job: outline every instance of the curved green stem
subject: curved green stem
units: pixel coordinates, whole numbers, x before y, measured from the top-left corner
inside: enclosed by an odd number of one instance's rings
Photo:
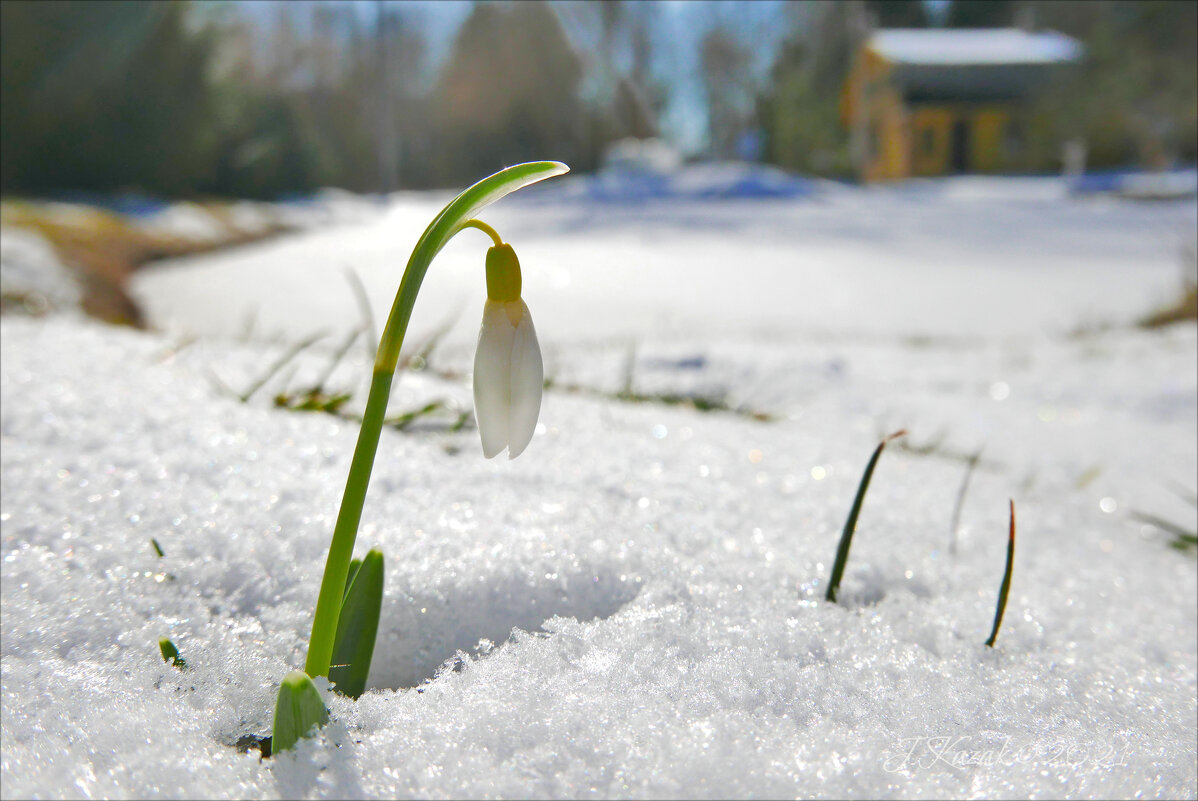
[[[480,220],[472,219],[463,223],[462,228],[475,228],[487,234],[493,241],[496,247],[504,245],[503,241],[495,229]]]
[[[313,677],[328,675],[347,575],[385,414],[392,381],[415,299],[431,261],[450,239],[465,227],[479,228],[501,243],[493,229],[471,218],[482,209],[506,195],[532,183],[567,172],[569,167],[557,162],[533,162],[513,166],[486,178],[462,192],[434,218],[417,243],[407,264],[377,352],[368,400],[329,550],[314,617],[305,668],[307,675]]]

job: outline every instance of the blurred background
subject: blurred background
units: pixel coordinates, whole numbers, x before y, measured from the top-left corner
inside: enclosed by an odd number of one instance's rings
[[[140,264],[266,237],[341,215],[308,202],[338,190],[365,201],[399,191],[459,188],[512,163],[537,159],[564,160],[596,199],[809,196],[816,179],[866,185],[962,174],[1064,175],[1072,191],[1175,198],[1194,194],[1198,107],[1198,3],[1165,1],[851,0],[844,2],[633,2],[589,0],[566,2],[35,2],[4,0],[1,25],[0,182],[6,231],[4,307],[37,311],[56,302],[39,243],[49,241],[57,259],[81,274],[82,307],[105,320],[142,324],[144,315],[123,289],[127,275]],[[691,179],[677,177],[695,164],[736,168]]]
[[[332,185],[357,192],[460,186],[505,165],[538,157],[567,161],[577,172],[597,169],[618,140],[659,138],[680,158],[759,161],[807,174],[854,180],[966,171],[1021,173],[1140,166],[1158,169],[1195,162],[1198,4],[1191,2],[1074,2],[875,0],[860,2],[526,2],[6,2],[2,5],[1,189],[5,195],[42,195],[78,191],[272,199]],[[1012,41],[962,40],[952,34],[982,29],[1033,34]],[[898,28],[931,34],[890,45],[878,33]],[[902,105],[909,131],[882,108]],[[871,151],[896,150],[885,164],[874,164]],[[1072,142],[1077,165],[1065,165],[1066,143]],[[971,114],[952,120],[961,104],[972,104]]]

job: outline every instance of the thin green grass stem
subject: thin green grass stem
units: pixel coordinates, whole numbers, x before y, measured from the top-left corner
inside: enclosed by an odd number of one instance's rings
[[[495,246],[501,246],[504,244],[502,239],[495,229],[480,220],[472,219],[463,224],[461,228],[474,228],[483,232],[492,239]]]
[[[338,364],[342,361],[361,333],[361,329],[353,330],[344,342],[334,353],[325,370],[309,390],[309,394],[315,394],[323,392],[327,383],[331,378]]]
[[[325,332],[320,332],[292,345],[282,356],[243,393],[239,396],[239,400],[244,403],[249,401],[251,397],[255,394],[274,376],[303,351],[325,336]]]
[[[362,326],[366,333],[365,347],[367,351],[367,359],[370,360],[376,353],[371,349],[378,336],[372,311],[365,287],[359,275],[351,268],[346,268],[345,273],[358,306],[362,321]]]
[[[1171,545],[1178,550],[1184,550],[1198,543],[1198,532],[1192,532],[1159,516],[1132,509],[1128,514],[1132,518],[1152,525],[1172,535],[1174,539]]]
[[[950,526],[950,537],[948,549],[950,555],[956,555],[960,524],[960,517],[971,477],[982,455],[982,450],[978,449],[970,458],[956,498]]]
[[[1012,498],[1010,502],[1010,513],[1009,536],[1005,570],[998,598],[995,618],[991,634],[984,645],[993,648],[996,641],[1005,611],[1012,579],[1016,528],[1014,503]]]
[[[838,590],[846,566],[852,539],[864,498],[877,463],[883,450],[888,442],[907,433],[901,430],[880,441],[865,469],[840,539],[826,596],[828,602],[836,602]]]

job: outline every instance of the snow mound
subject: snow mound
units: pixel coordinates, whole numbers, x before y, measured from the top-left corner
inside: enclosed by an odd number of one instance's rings
[[[388,563],[380,642],[367,693],[356,702],[330,695],[333,720],[319,736],[268,762],[234,747],[240,737],[267,734],[276,681],[301,662],[327,542],[357,431],[352,423],[228,399],[207,378],[212,371],[239,385],[273,357],[264,345],[180,341],[61,318],[0,320],[0,488],[4,794],[15,797],[692,797],[1191,796],[1195,793],[1196,575],[1195,563],[1062,485],[1072,465],[1048,463],[1044,480],[1017,486],[1020,469],[979,470],[973,481],[960,555],[949,558],[942,546],[962,466],[892,448],[883,458],[861,518],[839,606],[821,600],[838,534],[883,409],[854,401],[850,381],[825,386],[828,402],[804,416],[772,424],[654,404],[623,404],[550,391],[529,451],[516,462],[482,460],[475,431],[384,432],[357,547],[381,547]],[[1020,536],[1011,598],[997,649],[984,648],[1002,572],[1008,496],[1018,497]],[[466,390],[462,383],[404,375],[397,403]],[[171,636],[190,665],[182,672],[161,662],[157,637]],[[1191,336],[1173,344],[1179,360],[1195,354]]]
[[[200,243],[217,243],[229,238],[229,230],[225,223],[203,207],[193,203],[180,202],[173,203],[158,211],[136,218],[137,226],[154,235],[180,239]]]
[[[82,290],[74,274],[62,264],[50,243],[41,234],[22,228],[6,227],[0,230],[0,293],[7,298],[19,299],[31,311],[59,310],[64,311],[78,308],[82,298]]]
[[[551,185],[526,202],[569,199],[606,203],[641,203],[652,200],[699,201],[718,199],[787,199],[807,197],[817,191],[818,182],[790,174],[770,165],[736,162],[708,163],[666,168],[650,163],[646,164],[618,162],[589,176],[580,176]],[[574,185],[585,187],[581,193]]]

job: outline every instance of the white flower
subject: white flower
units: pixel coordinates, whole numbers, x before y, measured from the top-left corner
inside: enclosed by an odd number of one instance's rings
[[[485,458],[492,458],[507,447],[510,460],[522,453],[532,438],[539,415],[543,386],[543,362],[533,323],[524,300],[499,301],[488,298],[485,305],[474,364],[473,385],[475,412]]]

